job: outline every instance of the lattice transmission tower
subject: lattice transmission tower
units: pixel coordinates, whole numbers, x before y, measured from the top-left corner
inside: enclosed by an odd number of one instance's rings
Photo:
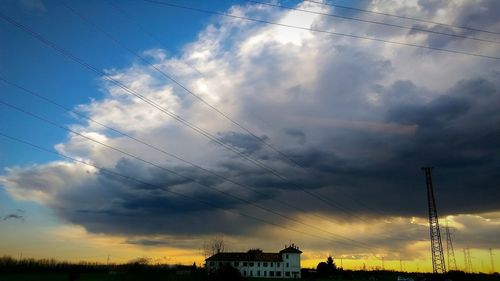
[[[494,273],[495,271],[494,264],[493,253],[492,248],[489,248],[490,259],[491,267],[491,273]]]
[[[432,260],[433,270],[434,273],[446,273],[446,267],[444,257],[440,231],[437,211],[435,201],[431,173],[432,167],[423,167],[422,169],[425,173],[426,181],[428,202],[429,220],[430,231],[431,247]]]
[[[452,241],[450,229],[448,225],[448,221],[446,219],[446,227],[445,225],[447,244],[446,242],[447,262],[447,266],[448,270],[456,270],[458,269],[456,263],[455,255]]]

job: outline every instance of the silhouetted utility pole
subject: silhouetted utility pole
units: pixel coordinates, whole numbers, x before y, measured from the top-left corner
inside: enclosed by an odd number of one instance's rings
[[[425,172],[427,189],[429,216],[430,235],[431,241],[431,249],[433,269],[433,273],[445,273],[446,269],[441,238],[438,217],[435,201],[431,173],[432,167],[424,167],[421,169]]]
[[[447,258],[448,270],[457,270],[456,260],[455,257],[454,250],[452,242],[450,230],[448,225],[448,221],[446,219],[446,227],[445,225],[447,243],[446,246],[447,254]]]
[[[494,273],[495,271],[494,266],[494,262],[492,248],[489,248],[490,257],[491,267],[491,273]]]

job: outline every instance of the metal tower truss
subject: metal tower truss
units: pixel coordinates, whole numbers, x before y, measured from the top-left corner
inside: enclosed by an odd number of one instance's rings
[[[446,245],[447,259],[447,266],[448,270],[458,270],[456,263],[455,255],[449,226],[448,225],[448,221],[446,221],[446,228],[445,226],[446,233],[446,237],[447,241]]]
[[[425,172],[427,189],[429,216],[430,235],[431,241],[431,249],[433,269],[433,273],[446,273],[446,268],[444,258],[443,249],[439,225],[438,216],[434,197],[432,180],[431,173],[432,167],[424,167],[421,169]]]

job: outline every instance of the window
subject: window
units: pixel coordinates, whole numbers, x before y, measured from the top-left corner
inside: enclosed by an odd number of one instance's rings
[[[281,277],[281,272],[280,271],[276,271],[276,275],[277,277]]]
[[[286,253],[286,259],[290,258],[289,257],[288,253],[287,255]]]
[[[273,263],[271,261],[270,266],[271,267],[273,267]]]
[[[267,271],[263,271],[264,277],[267,277]]]
[[[274,271],[269,271],[269,276],[274,277]]]
[[[247,266],[247,262],[243,262],[243,266]]]
[[[259,263],[258,261],[257,266],[260,267],[260,262]]]
[[[255,263],[251,262],[250,261],[249,266],[253,267],[255,265],[253,264]]]
[[[214,266],[216,264],[212,261],[208,264],[210,264],[210,266]]]
[[[260,271],[257,271],[257,276],[260,276]]]
[[[268,265],[267,261],[266,263],[265,261],[263,264],[263,267],[267,267]]]
[[[250,271],[250,276],[253,276],[253,271]]]
[[[290,272],[286,271],[288,272],[285,272],[285,276],[288,277],[290,276]]]
[[[234,262],[234,266],[237,266],[235,267],[239,266],[239,262]]]
[[[243,276],[246,276],[247,275],[247,271],[245,269],[243,272]]]
[[[277,267],[280,267],[280,263],[277,263]]]
[[[286,263],[286,267],[288,268],[289,267],[289,263]]]

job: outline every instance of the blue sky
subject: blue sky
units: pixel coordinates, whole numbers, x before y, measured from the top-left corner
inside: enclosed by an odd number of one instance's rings
[[[382,254],[395,261],[401,248],[412,262],[429,258],[421,236],[427,235],[425,192],[420,165],[434,165],[440,214],[461,231],[456,245],[472,247],[481,255],[489,247],[500,247],[497,236],[500,214],[498,184],[500,166],[498,129],[499,65],[497,60],[419,49],[237,20],[140,1],[64,1],[131,50],[150,60],[158,69],[145,64],[79,18],[58,1],[3,1],[0,12],[25,26],[123,84],[182,117],[235,150],[245,153],[269,168],[263,170],[139,100],[58,53],[6,21],[0,19],[0,76],[160,149],[152,149],[77,117],[0,81],[0,100],[18,107],[129,153],[122,154],[0,105],[0,131],[152,184],[148,186],[116,179],[89,167],[0,138],[0,218],[15,213],[25,220],[5,219],[6,236],[0,240],[0,250],[12,255],[25,250],[30,231],[44,233],[34,241],[32,255],[77,259],[70,249],[81,247],[83,256],[104,256],[114,248],[117,256],[161,255],[166,251],[175,252],[179,261],[191,263],[203,240],[222,232],[235,251],[251,247],[272,248],[275,244],[295,240],[307,254],[306,259],[311,265],[332,249],[330,244],[288,231],[285,240],[276,228],[169,194],[166,190],[185,193],[198,200],[207,200],[218,208],[251,214],[292,229],[297,225],[255,207],[260,205],[283,212],[301,222],[324,226],[327,230],[378,246],[381,252],[367,252],[334,240],[336,254],[353,257],[352,266],[362,259],[373,261]],[[187,6],[275,21],[281,23],[499,57],[499,45],[343,20],[247,2],[246,1],[177,1]],[[495,11],[498,2],[487,0],[476,2],[395,1],[356,1],[357,7],[492,30],[500,31],[500,19]],[[323,13],[334,13],[500,41],[495,35],[364,14],[304,1],[281,1],[277,3]],[[280,151],[281,155],[162,76],[159,69],[173,76],[179,83]],[[214,172],[210,174],[159,151],[163,150]],[[388,235],[407,232],[402,242],[389,243]],[[285,201],[300,208],[284,207],[275,201]],[[51,251],[43,241],[62,249]],[[239,197],[239,201],[224,195],[225,191]],[[327,198],[336,204],[326,204],[317,198]],[[350,1],[334,1],[338,4],[355,5]],[[281,178],[267,172],[271,169],[279,172]],[[135,20],[117,11],[116,5]],[[185,177],[168,174],[167,168]],[[228,177],[241,185],[214,176]],[[141,27],[161,41],[149,37]],[[317,195],[311,198],[302,188]]]
[[[1,73],[5,78],[49,97],[69,107],[88,102],[90,98],[98,98],[102,96],[96,74],[90,72],[46,46],[3,20],[0,36],[2,42],[9,42],[0,46]],[[112,4],[119,7],[157,38],[161,38],[161,42],[157,42],[138,28],[138,24],[130,19],[106,1],[88,1],[84,2],[71,2],[70,5],[115,36],[128,47],[137,52],[147,49],[167,46],[167,51],[173,56],[178,55],[184,44],[195,39],[199,30],[211,20],[210,15],[161,7],[137,1],[122,1]],[[2,12],[10,16],[99,69],[118,68],[128,65],[135,58],[88,25],[55,0],[43,2],[43,7],[18,1],[6,1],[2,7]],[[49,147],[65,138],[66,132],[37,125],[32,118],[17,115],[15,119],[10,118],[11,113],[3,109],[0,113],[6,130],[17,133],[19,137],[36,135],[41,144]],[[2,83],[2,92],[8,92],[8,101],[38,109],[49,117],[68,124],[75,121],[65,113],[24,94],[13,88]],[[55,158],[53,156],[20,147],[13,149],[7,148],[18,145],[2,143],[1,167],[30,162],[37,162]],[[227,8],[230,2],[217,0],[209,5],[211,9],[219,10]],[[198,5],[207,1],[197,1],[192,4]]]

